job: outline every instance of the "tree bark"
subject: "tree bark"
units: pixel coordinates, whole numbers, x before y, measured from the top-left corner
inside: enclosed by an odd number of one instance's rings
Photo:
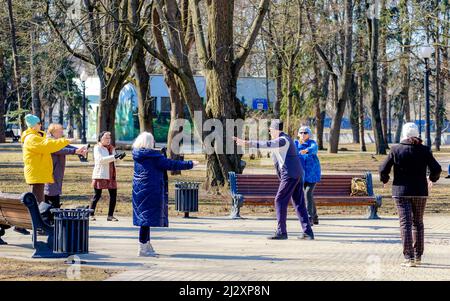
[[[372,124],[375,140],[376,150],[376,154],[380,154],[385,155],[386,151],[385,140],[383,136],[383,131],[381,121],[379,105],[379,98],[378,75],[377,73],[378,69],[378,52],[379,26],[379,20],[375,16],[370,20],[368,20],[370,37],[371,40],[370,45],[370,64],[371,66],[370,71],[371,93],[371,102]]]
[[[208,21],[207,29],[208,35],[207,44],[202,32],[198,0],[191,0],[190,5],[194,26],[195,38],[200,59],[203,65],[207,85],[206,89],[208,101],[206,107],[206,117],[217,119],[225,127],[227,119],[234,120],[245,117],[240,102],[236,97],[237,81],[239,73],[254,43],[269,5],[269,0],[261,0],[257,17],[253,21],[250,32],[239,52],[234,56],[233,18],[234,10],[234,1],[223,0],[211,1],[206,2]],[[222,186],[227,182],[228,172],[233,171],[241,173],[243,169],[240,162],[242,155],[236,153],[236,147],[233,147],[233,153],[222,154],[216,149],[215,153],[207,156],[207,170],[206,189],[215,186]],[[233,145],[232,136],[237,135],[224,130],[222,143],[224,147],[229,143]],[[218,141],[214,141],[214,146],[217,146]]]
[[[4,143],[6,138],[5,135],[6,135],[5,130],[6,130],[5,115],[5,105],[7,94],[7,85],[4,73],[5,68],[4,59],[4,52],[2,48],[0,48],[0,143]]]
[[[360,150],[364,152],[368,151],[367,150],[365,142],[365,133],[364,122],[365,118],[364,101],[364,93],[363,80],[363,76],[361,73],[358,77],[358,82],[359,94],[358,92],[359,103],[358,107],[359,113],[359,117],[360,129],[359,127],[360,133],[359,131],[360,139]]]
[[[142,46],[139,46],[138,54],[135,62],[134,67],[136,79],[137,88],[138,104],[138,118],[139,120],[140,132],[148,131],[147,132],[153,133],[153,125],[152,106],[152,102],[150,90],[150,76],[146,68],[146,62],[144,50]]]
[[[30,42],[31,46],[30,57],[30,79],[31,85],[32,107],[32,112],[35,116],[42,117],[41,109],[41,104],[38,85],[39,77],[37,68],[38,66],[36,60],[36,45],[37,41],[36,36],[36,30],[31,30],[30,35]]]
[[[64,125],[64,97],[59,97],[59,124]]]
[[[389,79],[388,75],[389,67],[387,60],[387,30],[388,22],[384,22],[381,26],[381,38],[380,40],[381,60],[380,64],[381,68],[380,95],[380,101],[381,119],[386,148],[389,148],[388,143],[388,120],[387,97],[388,97],[387,92],[388,83]],[[385,21],[386,7],[386,0],[381,0],[381,12],[383,16],[383,21]]]
[[[17,47],[15,22],[13,14],[12,0],[7,0],[8,11],[10,30],[11,44],[13,57],[13,61],[14,81],[16,89],[17,103],[18,111],[20,111],[19,118],[19,124],[23,132],[26,130],[26,126],[24,118],[24,113],[21,112],[24,107],[22,102],[21,83],[20,79],[21,77]]]
[[[408,0],[400,0],[400,16],[401,22],[402,50],[400,61],[401,92],[400,95],[401,96],[404,110],[404,115],[407,123],[411,121],[410,106],[409,94],[410,84],[410,54],[408,48],[410,45],[411,37],[411,33],[409,21]]]
[[[435,62],[436,68],[435,85],[436,89],[435,93],[436,97],[435,116],[435,146],[437,151],[440,151],[441,143],[441,139],[444,115],[443,98],[443,93],[441,93],[441,52],[439,44],[440,44],[440,21],[436,20],[435,27],[436,27],[435,32]],[[439,0],[435,0],[435,11],[437,16],[439,16]]]
[[[353,38],[352,27],[353,21],[352,0],[344,0],[345,14],[345,25],[344,34],[345,38],[344,57],[344,62],[341,79],[340,79],[338,87],[337,78],[335,81],[335,89],[339,88],[339,96],[336,105],[336,112],[333,118],[330,131],[329,148],[329,153],[337,153],[338,151],[339,140],[342,118],[345,111],[345,106],[348,99],[351,80],[352,68],[352,36]]]
[[[358,98],[358,86],[355,80],[355,76],[356,75],[352,74],[351,86],[349,94],[350,114],[350,120],[352,132],[353,139],[353,143],[360,143],[359,130],[360,125],[359,120],[358,101],[357,96]]]
[[[282,58],[278,56],[276,56],[276,92],[277,96],[274,105],[274,116],[277,120],[278,119],[280,118],[280,111],[281,105],[283,98],[283,90],[282,85],[283,87],[283,65]]]

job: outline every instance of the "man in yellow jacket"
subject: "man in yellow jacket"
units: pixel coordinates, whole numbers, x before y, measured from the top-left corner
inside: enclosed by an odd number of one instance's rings
[[[60,150],[70,144],[73,140],[64,138],[56,139],[47,139],[45,132],[41,131],[41,122],[38,116],[27,114],[25,118],[28,129],[22,133],[21,138],[23,150],[24,174],[26,183],[31,186],[31,190],[39,203],[45,201],[44,190],[45,183],[54,183],[53,174],[53,166],[51,154]]]

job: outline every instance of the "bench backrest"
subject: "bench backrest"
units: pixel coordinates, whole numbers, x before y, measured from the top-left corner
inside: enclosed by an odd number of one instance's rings
[[[0,193],[0,224],[11,226],[15,226],[28,229],[32,229],[32,220],[28,209],[21,201],[21,195],[13,194]]]
[[[279,186],[279,178],[275,175],[248,175],[236,174],[236,190],[237,194],[248,195],[275,195]],[[352,178],[359,177],[365,177],[362,175],[322,175],[321,181],[316,186],[314,193],[317,196],[349,196],[351,193],[351,184]]]

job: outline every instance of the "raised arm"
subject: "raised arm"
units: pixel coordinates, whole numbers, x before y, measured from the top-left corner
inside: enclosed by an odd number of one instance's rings
[[[60,155],[74,155],[77,149],[76,147],[69,145],[58,151],[53,153],[53,154]]]
[[[98,146],[95,146],[94,149],[94,160],[99,163],[102,164],[110,163],[115,161],[115,155],[102,156],[100,149]]]
[[[162,157],[158,158],[157,163],[156,163],[158,168],[164,170],[168,170],[175,171],[192,169],[194,165],[192,161],[184,161],[174,160],[163,157],[165,156],[160,156]]]
[[[41,153],[53,153],[58,151],[69,145],[70,141],[70,140],[64,138],[56,139],[42,139],[42,137],[33,136],[27,137],[23,146],[34,152]]]
[[[285,138],[279,137],[277,138],[272,140],[264,141],[248,141],[248,146],[252,148],[278,148],[283,147],[287,144],[287,140]]]

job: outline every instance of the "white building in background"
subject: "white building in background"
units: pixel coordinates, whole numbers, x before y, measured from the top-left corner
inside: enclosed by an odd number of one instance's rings
[[[274,101],[276,97],[276,85],[274,80],[267,80],[263,77],[239,77],[237,84],[237,96],[248,108],[264,110],[268,109]],[[133,140],[137,135],[139,131],[139,127],[137,121],[137,94],[135,88],[132,84],[128,84],[122,90],[119,97],[119,103],[116,114],[116,135],[117,139],[126,141]],[[156,115],[160,113],[165,114],[170,113],[170,101],[168,89],[162,74],[153,74],[150,78],[150,93],[153,98],[153,113]],[[100,83],[98,77],[90,77],[86,82],[86,96],[88,100],[89,114],[88,127],[87,131],[88,139],[95,139],[100,89]],[[202,76],[194,76],[198,92],[201,98],[206,102],[206,79]]]

